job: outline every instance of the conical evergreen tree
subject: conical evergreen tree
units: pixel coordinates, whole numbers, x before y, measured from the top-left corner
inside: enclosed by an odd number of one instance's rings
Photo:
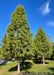
[[[1,47],[1,58],[6,59],[8,58],[7,49],[7,38],[6,33],[5,33],[1,42],[2,42]]]
[[[36,50],[38,54],[38,56],[42,58],[43,64],[45,64],[45,60],[44,62],[46,55],[47,57],[50,53],[50,46],[49,48],[50,45],[46,37],[45,33],[40,26],[39,29],[34,40],[36,46]]]
[[[11,23],[10,24],[7,28],[7,39],[8,41],[7,46],[8,50],[11,55],[11,57],[18,57],[18,73],[20,73],[20,59],[25,57],[26,56],[32,55],[31,45],[32,43],[32,34],[30,32],[30,28],[28,23],[27,20],[25,13],[24,6],[23,8],[20,4],[13,13],[11,17]]]
[[[8,25],[7,30],[7,37],[5,33],[4,36],[1,42],[2,42],[1,47],[1,56],[3,59],[12,60],[10,59],[14,58],[14,54],[15,46],[14,41],[15,37],[13,29],[11,25]]]

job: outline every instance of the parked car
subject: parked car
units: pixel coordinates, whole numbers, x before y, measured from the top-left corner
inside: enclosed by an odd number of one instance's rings
[[[12,61],[15,61],[15,59],[12,59]]]
[[[3,64],[4,62],[4,60],[2,59],[0,59],[0,64]]]
[[[7,63],[7,60],[4,60],[4,63]]]
[[[0,59],[0,64],[7,63],[7,61],[2,59]]]

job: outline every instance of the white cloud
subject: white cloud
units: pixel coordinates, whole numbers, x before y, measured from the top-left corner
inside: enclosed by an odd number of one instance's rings
[[[40,7],[39,9],[42,15],[45,15],[50,13],[51,11],[50,7],[49,9],[50,1],[49,1],[45,3],[41,6]]]
[[[47,25],[54,26],[54,21],[49,21],[47,24]]]

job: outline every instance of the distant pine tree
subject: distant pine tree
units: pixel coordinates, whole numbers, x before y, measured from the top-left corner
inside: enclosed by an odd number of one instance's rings
[[[0,41],[2,42],[1,47],[1,58],[6,59],[8,58],[7,47],[7,38],[6,33],[5,33],[2,40]]]
[[[46,37],[45,32],[43,31],[41,27],[39,27],[39,29],[34,40],[36,48],[37,54],[38,52],[38,57],[41,57],[43,62],[44,65],[45,63],[45,57],[49,56],[51,53],[50,46],[51,46],[48,41]]]

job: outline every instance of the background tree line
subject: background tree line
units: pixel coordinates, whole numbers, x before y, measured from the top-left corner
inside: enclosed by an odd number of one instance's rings
[[[4,35],[2,40],[1,41],[2,43],[0,49],[0,54],[1,56],[0,57],[7,60],[10,60],[14,58],[17,58],[18,62],[18,73],[20,73],[20,62],[22,59],[23,65],[23,67],[25,67],[25,63],[24,65],[25,59],[30,59],[28,58],[32,59],[33,57],[38,60],[39,60],[40,58],[44,65],[45,63],[45,59],[47,58],[48,59],[52,59],[53,61],[54,57],[54,43],[50,42],[50,38],[47,36],[46,35],[44,31],[42,30],[41,25],[39,28],[37,32],[37,35],[36,33],[34,40],[32,37],[32,33],[30,31],[30,27],[27,21],[27,20],[24,8],[24,7],[20,5],[18,6],[17,6],[16,10],[12,13],[11,17],[11,21],[9,25],[8,25],[6,29],[6,33]]]

